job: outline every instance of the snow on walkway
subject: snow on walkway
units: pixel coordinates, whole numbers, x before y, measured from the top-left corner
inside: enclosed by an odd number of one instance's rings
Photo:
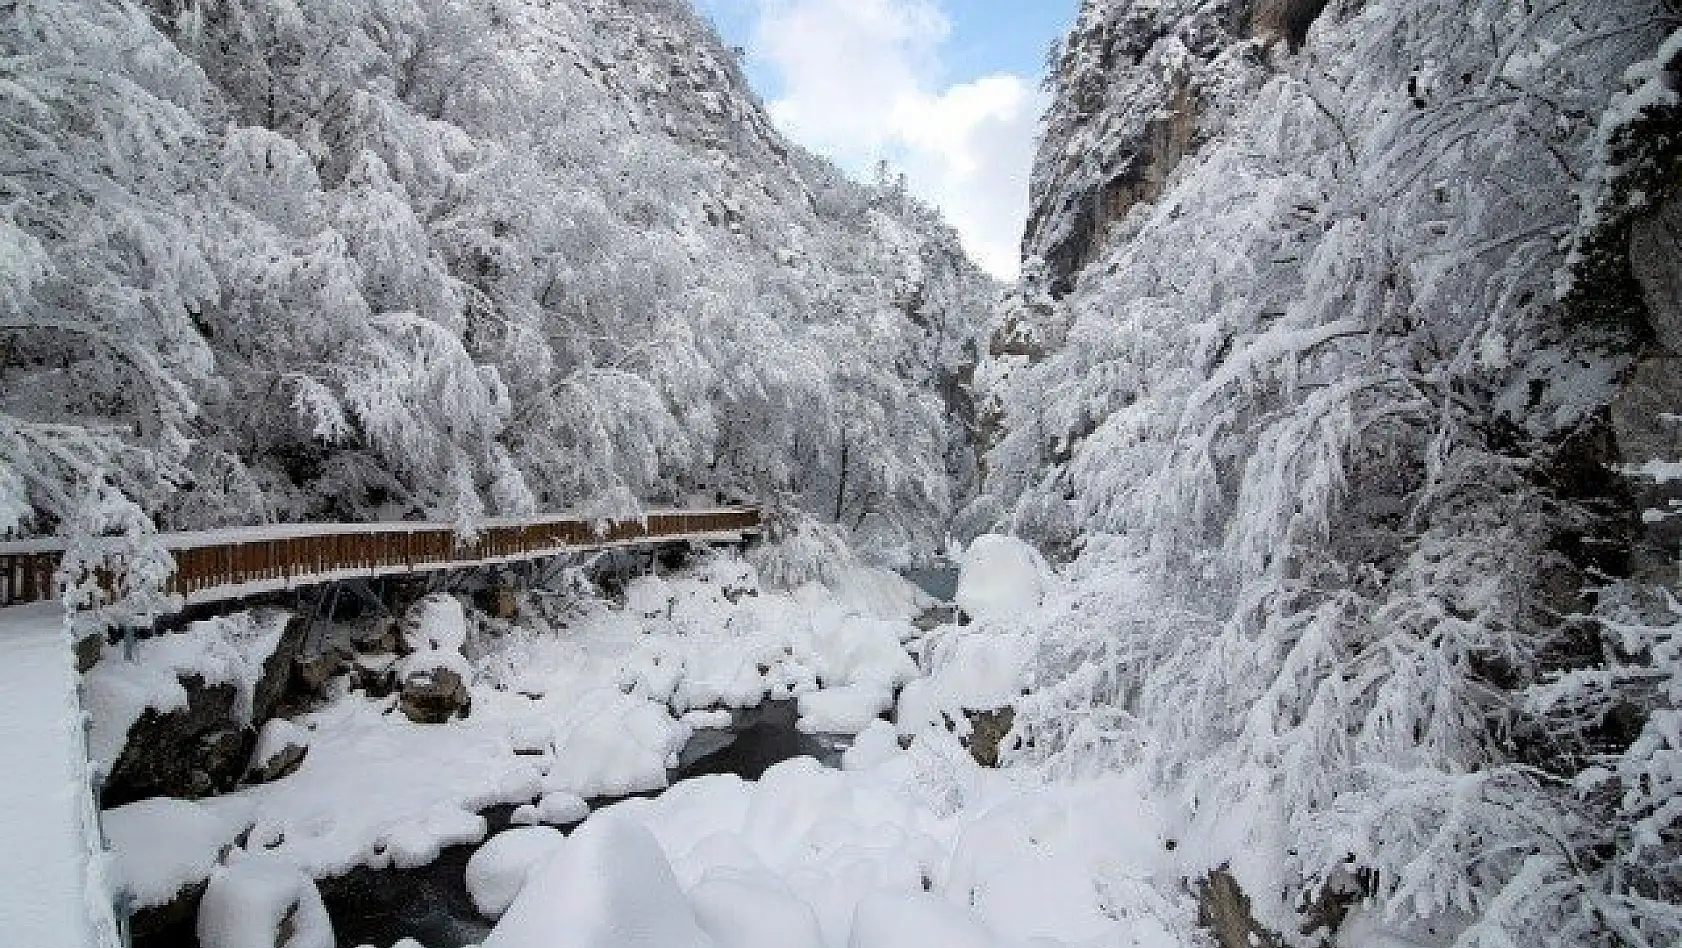
[[[5,760],[5,778],[0,780],[0,849],[9,857],[0,868],[0,944],[44,948],[105,948],[118,944],[101,859],[92,857],[98,847],[73,655],[61,608],[55,602],[0,609],[0,760]]]

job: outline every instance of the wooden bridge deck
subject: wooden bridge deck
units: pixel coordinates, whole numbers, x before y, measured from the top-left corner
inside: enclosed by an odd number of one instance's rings
[[[462,542],[451,523],[407,522],[364,524],[291,524],[160,535],[177,566],[167,589],[193,604],[341,579],[379,576],[525,561],[580,551],[665,541],[741,539],[760,530],[760,510],[748,506],[716,509],[648,511],[643,519],[614,522],[599,531],[591,520],[562,516],[490,519],[477,524],[478,533],[471,542]],[[0,543],[0,606],[45,600],[57,596],[54,575],[66,547],[63,538],[44,538]]]

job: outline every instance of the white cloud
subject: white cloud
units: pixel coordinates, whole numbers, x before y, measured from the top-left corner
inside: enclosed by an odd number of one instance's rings
[[[1017,273],[1020,232],[1026,212],[1027,183],[1038,116],[1044,105],[1035,82],[1011,73],[995,73],[956,83],[944,80],[941,50],[951,28],[937,0],[760,0],[752,55],[778,74],[783,88],[768,105],[776,122],[795,140],[833,159],[852,174],[866,177],[880,158],[906,173],[911,190],[940,208],[976,260],[995,275],[1010,279]]]

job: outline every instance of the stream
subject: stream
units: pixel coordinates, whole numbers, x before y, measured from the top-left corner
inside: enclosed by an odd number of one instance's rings
[[[433,863],[413,869],[361,868],[317,882],[332,923],[338,946],[388,948],[407,937],[429,948],[460,948],[481,943],[493,925],[478,914],[466,889],[465,866],[480,843],[447,847]],[[697,730],[680,754],[678,766],[668,773],[668,788],[684,780],[708,775],[733,774],[745,780],[757,780],[773,764],[806,755],[829,767],[838,767],[850,736],[806,734],[797,729],[797,702],[767,700],[754,707],[734,710],[727,728]],[[901,574],[940,603],[922,618],[930,622],[949,621],[958,569],[939,564],[905,571]],[[132,948],[200,948],[191,914],[177,921],[137,926]],[[498,805],[481,812],[488,824],[487,839],[509,828],[514,805]],[[593,810],[624,798],[600,798],[589,801]],[[638,795],[657,796],[662,789]]]
[[[346,948],[368,945],[388,948],[404,938],[413,938],[427,948],[459,948],[480,943],[491,931],[491,923],[478,914],[466,890],[465,866],[480,843],[447,847],[433,863],[413,869],[357,868],[341,876],[317,880],[338,944]],[[679,766],[669,774],[669,784],[704,775],[734,774],[746,780],[757,780],[772,764],[807,755],[830,767],[838,766],[849,737],[807,734],[796,729],[797,703],[790,701],[765,701],[756,707],[734,710],[729,728],[697,731],[679,757]],[[194,921],[191,917],[133,937],[133,948],[199,948]],[[487,839],[510,827],[514,805],[498,805],[482,812],[488,823]],[[593,810],[624,798],[600,798],[589,801]],[[650,791],[643,796],[654,796],[664,791]]]

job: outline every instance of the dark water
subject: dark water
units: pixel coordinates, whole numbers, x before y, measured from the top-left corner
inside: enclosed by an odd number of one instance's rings
[[[951,602],[955,597],[959,576],[959,568],[954,565],[937,565],[923,567],[911,568],[900,571],[903,578],[917,586],[930,596],[943,603]]]
[[[407,936],[430,948],[462,948],[482,942],[492,925],[477,914],[465,887],[465,866],[478,844],[447,847],[432,864],[410,870],[358,868],[342,876],[317,881],[333,925],[337,945],[347,948],[365,945],[387,948]],[[800,733],[796,728],[797,710],[795,701],[766,701],[757,707],[733,712],[733,722],[727,730],[698,732],[680,757],[680,766],[669,775],[671,782],[710,774],[735,774],[747,780],[757,780],[770,765],[800,756],[811,756],[828,766],[837,766],[848,739]],[[133,948],[200,948],[191,914],[186,918],[135,934]],[[484,810],[491,836],[508,828],[513,806],[505,805]],[[613,799],[590,800],[592,809],[612,803]]]
[[[734,774],[748,780],[756,780],[773,764],[800,756],[813,757],[826,766],[839,766],[841,753],[845,750],[846,740],[802,733],[796,729],[797,705],[795,701],[766,701],[756,707],[737,711],[729,733],[735,738],[720,748],[690,760],[680,759],[680,766],[673,774],[672,781],[712,774]],[[692,747],[699,741],[712,739],[707,732],[699,732],[691,742]]]

